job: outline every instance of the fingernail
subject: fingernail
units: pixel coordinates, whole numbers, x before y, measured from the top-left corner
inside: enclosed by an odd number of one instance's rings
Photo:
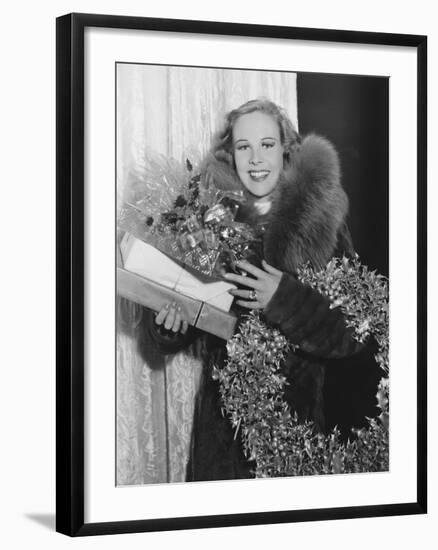
[[[166,304],[165,307],[166,310],[168,310],[170,306],[169,304]]]

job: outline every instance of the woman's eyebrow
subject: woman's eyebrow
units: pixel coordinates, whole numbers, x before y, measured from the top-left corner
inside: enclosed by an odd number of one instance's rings
[[[266,137],[262,137],[261,140],[268,139],[275,140],[273,141],[278,141],[278,139],[276,137],[272,136],[264,136]],[[246,138],[240,138],[234,141],[235,144],[241,141],[250,141]]]

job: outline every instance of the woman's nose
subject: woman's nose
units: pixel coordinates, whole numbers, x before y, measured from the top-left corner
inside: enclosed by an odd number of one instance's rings
[[[260,161],[261,163],[261,156],[259,151],[257,150],[259,149],[253,149],[251,153],[250,161],[249,159],[250,164],[258,164]]]

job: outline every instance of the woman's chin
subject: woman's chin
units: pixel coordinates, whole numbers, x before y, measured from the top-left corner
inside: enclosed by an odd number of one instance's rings
[[[275,184],[273,185],[270,183],[263,182],[263,184],[259,184],[251,182],[251,184],[244,183],[244,186],[250,197],[254,200],[262,199],[262,198],[271,196],[276,186]]]
[[[268,192],[264,191],[252,190],[250,191],[248,190],[249,195],[253,200],[258,201],[263,199],[267,200],[271,197],[272,193],[273,190],[269,190]]]

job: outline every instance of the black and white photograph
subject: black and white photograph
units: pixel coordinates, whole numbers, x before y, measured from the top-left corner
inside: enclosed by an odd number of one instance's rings
[[[389,78],[383,76],[281,71],[117,62],[115,71],[116,123],[116,348],[116,473],[116,486],[218,481],[297,476],[358,475],[388,471],[391,455],[389,394]]]

